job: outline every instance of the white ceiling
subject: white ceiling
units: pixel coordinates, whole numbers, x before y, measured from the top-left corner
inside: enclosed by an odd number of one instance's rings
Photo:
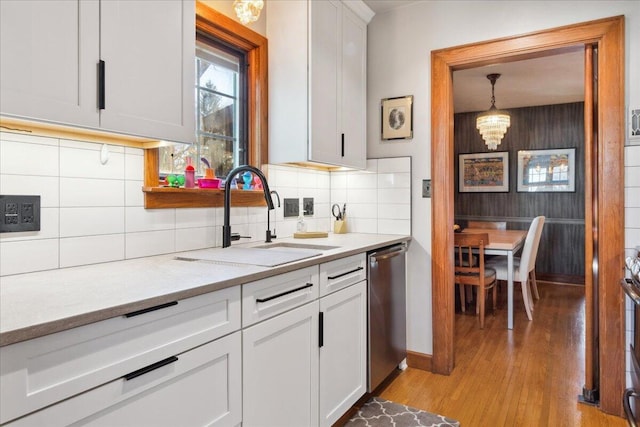
[[[491,85],[486,75],[493,73],[502,74],[495,86],[496,107],[500,109],[579,102],[584,100],[584,52],[580,51],[515,62],[491,65],[477,68],[455,71],[453,76],[454,88],[454,112],[484,111],[491,106]],[[377,15],[392,9],[406,6],[421,0],[363,0]]]

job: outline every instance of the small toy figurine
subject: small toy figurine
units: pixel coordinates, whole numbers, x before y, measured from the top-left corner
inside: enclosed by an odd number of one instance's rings
[[[242,178],[244,182],[243,190],[250,190],[254,187],[251,184],[253,178],[251,173],[247,171],[248,172],[243,173]]]
[[[258,176],[255,176],[254,179],[254,184],[253,188],[256,190],[262,190],[263,188],[263,186],[261,180]]]

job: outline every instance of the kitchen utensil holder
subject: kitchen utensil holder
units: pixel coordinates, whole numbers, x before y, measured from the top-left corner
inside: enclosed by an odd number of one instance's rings
[[[334,223],[334,234],[343,234],[347,233],[347,225],[346,220],[336,220]]]

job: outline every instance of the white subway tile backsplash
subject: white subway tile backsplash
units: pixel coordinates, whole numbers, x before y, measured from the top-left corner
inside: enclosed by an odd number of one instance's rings
[[[75,207],[73,208],[60,208],[60,237],[73,237],[108,234],[122,234],[125,230],[125,207]]]
[[[348,217],[347,224],[347,228],[348,232],[363,233],[378,233],[377,226],[377,220],[375,219],[360,218]]]
[[[144,206],[144,194],[142,190],[143,185],[143,181],[124,180],[125,196],[125,206],[129,207],[138,206]]]
[[[638,187],[629,187],[625,189],[625,207],[640,207],[640,186]]]
[[[58,239],[47,239],[43,240],[38,240],[18,241],[10,242],[0,241],[0,276],[56,269],[59,267],[59,252]]]
[[[125,258],[129,259],[171,253],[176,251],[175,238],[175,230],[161,230],[157,231],[137,232],[127,232],[125,236]]]
[[[216,242],[215,235],[215,227],[210,226],[208,227],[186,228],[176,230],[176,251],[186,251],[214,247]]]
[[[125,146],[105,144],[97,142],[90,142],[78,140],[68,139],[60,139],[60,147],[95,151],[98,152],[102,151],[104,146],[106,145],[107,155],[111,155],[113,153],[124,154],[125,150]]]
[[[118,179],[122,180],[124,177],[124,153],[111,152],[107,163],[103,165],[100,159],[100,150],[60,147],[60,177],[67,177],[93,178],[112,179]]]
[[[166,230],[175,228],[175,209],[145,209],[141,207],[125,207],[125,230],[127,233],[158,230]]]
[[[144,158],[142,153],[133,153],[125,154],[124,161],[125,162],[124,177],[127,180],[133,180],[144,181]]]
[[[347,204],[346,211],[346,216],[348,219],[352,218],[366,218],[373,219],[377,218],[377,214],[378,204],[374,203],[361,203],[363,204],[356,203]],[[344,205],[340,205],[341,209]]]
[[[58,147],[60,141],[56,138],[48,137],[36,136],[29,134],[6,132],[2,131],[0,134],[0,144],[5,141],[10,141],[22,143],[49,145],[53,146]]]
[[[361,173],[347,173],[347,186],[348,190],[361,189],[373,189],[377,188],[377,174]]]
[[[409,172],[396,172],[394,173],[386,173],[377,175],[377,184],[378,188],[410,188],[411,184],[411,178]]]
[[[406,188],[396,189],[390,189],[386,188],[384,189],[379,189],[377,196],[380,203],[391,204],[404,204],[409,203],[411,195],[410,193],[410,189]]]
[[[38,176],[59,176],[58,154],[59,150],[57,146],[51,145],[43,145],[35,143],[29,143],[8,141],[2,140],[0,143],[0,173],[5,174],[27,175]]]
[[[367,203],[371,204],[373,203],[377,203],[378,199],[378,191],[375,189],[361,189],[355,190],[347,189],[347,202],[349,205],[353,203]]]
[[[0,194],[29,195],[40,195],[41,208],[48,207],[59,207],[59,178],[50,176],[34,176],[16,175],[2,174],[0,177]]]
[[[378,168],[377,172],[380,174],[386,173],[407,172],[411,172],[411,158],[407,157],[400,157],[398,158],[388,158],[378,159]]]
[[[625,228],[640,228],[640,208],[625,208]]]
[[[125,195],[124,180],[118,180],[95,179],[79,178],[63,178],[60,178],[60,207],[86,207],[117,206],[122,207],[125,203]]]
[[[176,209],[176,228],[180,229],[183,228],[212,227],[216,225],[216,215],[212,208],[185,208],[183,209]]]
[[[298,176],[297,187],[305,189],[315,189],[317,186],[317,176],[315,172],[316,171],[306,170],[303,169],[299,171]]]
[[[121,234],[115,234],[95,236],[87,236],[67,238],[60,239],[60,268],[123,260],[125,255],[125,236],[122,232]],[[94,250],[87,250],[87,248],[94,248]]]
[[[346,189],[347,185],[347,173],[345,172],[334,172],[331,174],[330,181],[331,189],[332,191],[340,189]]]
[[[377,217],[381,219],[396,219],[411,220],[411,204],[379,204],[377,207]]]
[[[377,159],[367,159],[366,166],[366,171],[372,173],[378,173],[379,171],[379,160]]]
[[[636,145],[632,146],[625,146],[624,151],[625,165],[626,167],[631,166],[640,166],[640,145]]]
[[[625,187],[640,187],[640,166],[629,166],[625,168]]]
[[[640,243],[640,228],[626,228],[625,231],[625,248],[635,248],[638,244],[639,241]]]

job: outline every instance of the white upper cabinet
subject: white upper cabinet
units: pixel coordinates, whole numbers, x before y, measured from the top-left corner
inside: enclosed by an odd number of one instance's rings
[[[194,89],[195,21],[195,4],[191,1],[142,0],[4,1],[0,2],[2,24],[0,88],[3,94],[0,101],[0,114],[86,127],[172,141],[191,142],[195,141]],[[100,108],[100,81],[104,82],[104,108]],[[104,61],[104,77],[102,81],[98,70],[100,61]]]
[[[357,168],[366,168],[366,26],[373,16],[373,12],[361,1],[315,1],[285,2],[267,2],[268,11],[267,34],[269,41],[269,117],[269,158],[271,163],[310,162]],[[291,37],[291,34],[306,34],[307,37]]]
[[[0,103],[0,113],[35,119],[40,119],[69,124],[75,124],[95,128],[99,127],[99,117],[96,98],[97,88],[97,67],[99,48],[99,1],[38,1],[2,0],[0,4]]]

